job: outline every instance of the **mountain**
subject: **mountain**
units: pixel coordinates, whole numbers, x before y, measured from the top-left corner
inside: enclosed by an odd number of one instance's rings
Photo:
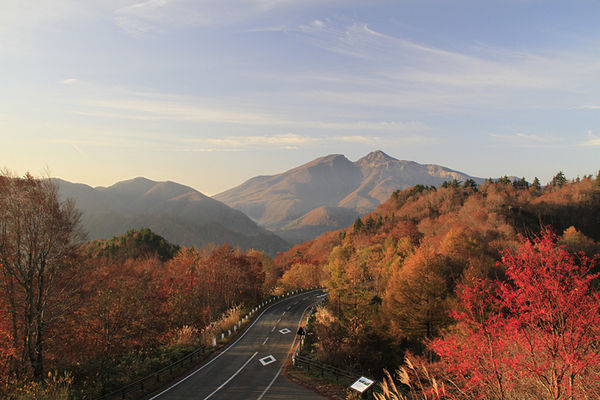
[[[233,246],[260,249],[273,254],[290,247],[284,240],[256,224],[242,212],[234,209],[189,187],[173,182],[157,182],[144,178],[137,178],[120,182],[108,187],[92,187],[82,184],[73,183],[59,179],[55,179],[62,197],[73,199],[78,209],[82,211],[82,224],[91,239],[106,239],[126,232],[131,229],[148,228],[170,241],[179,245],[201,247],[210,243],[220,244],[226,242]]]
[[[440,186],[444,181],[473,179],[479,184],[484,180],[442,166],[395,159],[381,151],[375,151],[353,163],[344,156],[337,154],[325,156],[298,167],[277,175],[255,177],[238,186],[214,196],[215,199],[243,212],[259,224],[288,240],[298,242],[311,239],[324,232],[347,226],[350,219],[369,212],[388,199],[395,190],[403,189],[418,184]]]

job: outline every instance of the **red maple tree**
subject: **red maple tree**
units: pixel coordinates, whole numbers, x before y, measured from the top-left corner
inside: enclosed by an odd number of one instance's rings
[[[506,251],[501,259],[508,278],[506,282],[485,282],[481,280],[460,286],[458,292],[460,310],[456,310],[451,314],[458,323],[442,337],[433,341],[431,347],[442,359],[445,371],[463,397],[487,399],[531,398],[550,399],[578,399],[596,397],[600,388],[598,378],[600,359],[600,295],[592,286],[592,281],[599,276],[591,273],[594,262],[583,256],[576,258],[556,243],[557,237],[548,230],[532,242],[524,240],[516,251]]]

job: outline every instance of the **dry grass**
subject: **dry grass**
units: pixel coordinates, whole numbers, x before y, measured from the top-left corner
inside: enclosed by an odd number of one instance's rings
[[[436,378],[431,375],[423,362],[415,366],[409,357],[405,357],[405,364],[396,371],[396,379],[403,385],[400,389],[396,386],[395,381],[388,371],[384,370],[385,376],[383,381],[380,385],[381,389],[381,393],[375,393],[373,397],[377,400],[434,400],[447,398],[443,382],[441,386],[439,386]]]
[[[208,346],[212,344],[212,339],[214,335],[219,339],[221,333],[230,330],[233,332],[233,327],[241,320],[242,316],[242,306],[236,306],[229,309],[221,315],[221,317],[207,326],[202,330],[202,343]]]
[[[199,335],[198,329],[187,325],[185,325],[180,328],[176,329],[174,333],[172,338],[169,343],[170,345],[187,346],[192,345],[196,345]]]

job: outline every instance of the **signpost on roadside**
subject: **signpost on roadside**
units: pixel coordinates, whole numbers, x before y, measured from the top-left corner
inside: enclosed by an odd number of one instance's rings
[[[374,381],[368,378],[364,377],[360,377],[359,379],[350,386],[350,388],[362,394],[364,393],[373,385]]]

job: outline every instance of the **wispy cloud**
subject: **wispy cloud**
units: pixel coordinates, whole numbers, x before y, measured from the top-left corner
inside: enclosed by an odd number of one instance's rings
[[[551,88],[572,89],[573,78],[584,76],[592,77],[600,71],[600,61],[595,57],[578,54],[543,54],[512,52],[501,49],[471,47],[462,52],[448,50],[377,32],[365,23],[354,22],[349,25],[329,20],[324,21],[318,20],[309,24],[300,26],[299,31],[310,36],[316,44],[332,52],[385,64],[382,60],[392,62],[396,67],[396,72],[391,68],[384,72],[390,78],[395,80],[427,83],[433,85],[469,87],[536,88],[540,89]]]
[[[58,136],[47,139],[47,143],[61,144],[71,147],[82,155],[86,155],[86,149],[105,148],[140,149],[173,153],[182,152],[240,152],[262,150],[288,150],[330,147],[338,147],[340,143],[367,145],[373,147],[383,147],[391,144],[408,146],[415,145],[426,145],[436,143],[435,139],[425,136],[411,134],[386,136],[346,135],[312,135],[289,132],[280,134],[254,135],[231,135],[218,137],[197,135],[191,137],[187,135],[173,134],[167,136],[152,134],[144,131],[136,132],[122,132],[116,133],[97,128],[88,131],[87,137]]]
[[[278,122],[278,118],[262,113],[236,111],[220,108],[215,108],[173,101],[156,101],[140,99],[118,99],[116,100],[99,100],[87,101],[83,104],[89,106],[90,110],[77,111],[81,114],[85,115],[119,119],[146,120],[144,121],[160,120],[212,122],[253,125],[267,125]]]
[[[213,137],[197,138],[185,140],[190,146],[186,147],[186,151],[247,151],[259,149],[273,148],[278,149],[295,149],[299,147],[320,141],[319,139],[292,133],[258,136],[253,135],[245,136],[232,136],[215,138]]]
[[[77,83],[80,81],[76,78],[68,78],[60,81],[57,83],[64,85],[72,85]]]
[[[490,134],[490,136],[493,140],[516,146],[525,147],[537,147],[574,146],[600,146],[600,137],[594,134],[592,130],[586,131],[587,140],[581,141],[577,139],[571,140],[568,142],[563,138],[555,136],[542,136],[522,133],[508,134]]]
[[[189,0],[144,0],[116,8],[115,13],[115,22],[125,31],[134,35],[142,35],[149,32],[159,32],[188,27],[211,27],[229,25],[242,22],[279,9],[288,8],[305,8],[320,3],[320,0],[250,0],[241,2],[237,0],[205,0],[201,1]],[[337,2],[344,2],[341,0],[333,0]]]
[[[105,97],[94,100],[85,99],[73,105],[72,112],[78,115],[93,117],[109,120],[129,120],[145,122],[161,121],[190,122],[200,124],[218,124],[263,127],[275,127],[280,130],[300,129],[318,131],[351,131],[363,133],[413,133],[426,131],[429,127],[418,121],[366,120],[359,117],[333,117],[329,119],[308,119],[304,114],[294,115],[293,109],[282,112],[265,113],[261,110],[270,106],[263,104],[253,108],[238,104],[234,101],[216,103],[213,99],[203,99],[169,94],[114,91],[107,91]],[[252,101],[238,101],[244,104]]]
[[[383,146],[390,143],[409,145],[415,145],[426,144],[436,142],[432,138],[416,135],[411,135],[388,137],[353,135],[321,136],[315,136],[303,135],[295,133],[288,133],[286,134],[256,136],[252,135],[248,136],[232,136],[216,138],[209,137],[205,138],[196,138],[185,141],[190,145],[186,147],[186,151],[251,151],[259,149],[297,149],[303,147],[317,146],[321,147],[326,146],[337,145],[341,142],[370,145],[371,146]]]
[[[587,146],[600,146],[600,136],[597,136],[593,134],[592,130],[588,130],[586,133],[588,137],[588,140],[582,145]]]
[[[563,140],[559,138],[551,136],[543,136],[532,134],[528,134],[520,132],[512,134],[490,134],[491,138],[496,141],[517,146],[530,147],[540,147],[558,144]]]

